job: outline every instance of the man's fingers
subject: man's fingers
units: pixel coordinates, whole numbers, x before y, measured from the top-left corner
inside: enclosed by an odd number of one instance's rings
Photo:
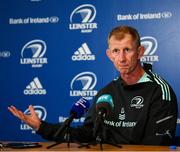
[[[23,112],[17,109],[15,108],[17,107],[11,106],[7,108],[9,109],[8,110],[15,116],[24,121],[26,120],[26,117]]]
[[[22,121],[26,121],[26,117],[27,117],[23,112],[19,111],[18,112],[18,118],[22,120]]]
[[[31,115],[35,116],[36,114],[36,113],[32,105],[30,105],[29,108]]]
[[[13,106],[9,106],[11,107],[8,107],[8,109],[11,113],[17,117],[19,116],[18,110]]]
[[[38,130],[40,126],[41,122],[32,105],[31,104],[28,108],[29,111],[28,114],[24,114],[23,112],[19,110],[14,106],[9,106],[8,109],[12,114],[27,124],[36,130]]]

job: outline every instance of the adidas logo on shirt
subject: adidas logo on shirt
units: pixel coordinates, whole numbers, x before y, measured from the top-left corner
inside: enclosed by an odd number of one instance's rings
[[[73,56],[72,57],[73,62],[74,61],[89,60],[95,60],[95,55],[92,54],[87,44],[85,43],[83,43],[81,47],[77,49],[79,50],[75,51]]]
[[[28,86],[27,84],[25,91],[24,89],[24,94],[27,95],[45,95],[46,93],[46,89],[43,89],[43,87],[38,78],[39,77],[35,77],[33,80],[33,82],[32,80]]]

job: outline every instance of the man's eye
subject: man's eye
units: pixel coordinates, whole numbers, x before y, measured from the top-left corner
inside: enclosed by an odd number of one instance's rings
[[[117,49],[113,49],[112,51],[113,53],[117,53],[121,50]]]
[[[131,50],[129,48],[125,48],[124,51],[127,52]]]

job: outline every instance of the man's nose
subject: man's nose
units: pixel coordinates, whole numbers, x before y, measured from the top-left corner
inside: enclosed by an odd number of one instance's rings
[[[125,55],[126,54],[122,51],[120,51],[117,57],[120,62],[124,62],[126,58]]]

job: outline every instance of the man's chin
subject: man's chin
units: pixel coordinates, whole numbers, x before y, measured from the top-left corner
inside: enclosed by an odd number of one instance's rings
[[[129,70],[127,69],[121,69],[119,70],[120,74],[125,75],[123,74],[128,74],[129,72]]]

